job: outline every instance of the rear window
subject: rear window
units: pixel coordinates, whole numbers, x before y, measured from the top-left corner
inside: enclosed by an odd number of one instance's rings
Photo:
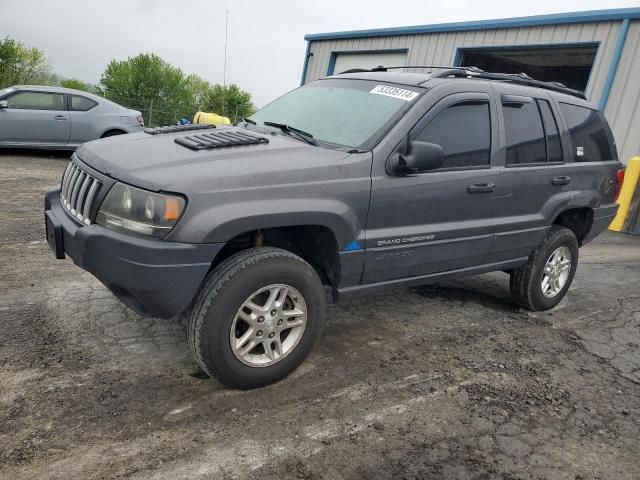
[[[560,108],[566,120],[569,129],[569,133],[572,144],[573,155],[576,162],[591,162],[617,160],[617,155],[613,144],[612,137],[607,125],[603,121],[601,113],[592,109],[571,104],[564,103],[560,103]]]

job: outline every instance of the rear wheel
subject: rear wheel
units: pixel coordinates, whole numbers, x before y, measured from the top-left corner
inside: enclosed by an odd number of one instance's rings
[[[569,229],[554,225],[542,242],[534,251],[526,264],[514,270],[511,274],[510,288],[514,298],[521,306],[533,311],[546,310],[554,307],[560,302],[568,290],[574,277],[578,261],[578,244],[575,234]]]
[[[189,344],[196,361],[205,372],[228,386],[245,389],[263,386],[284,378],[299,366],[309,353],[320,333],[324,322],[325,302],[323,285],[316,271],[301,258],[285,250],[267,247],[262,247],[243,251],[225,260],[209,274],[198,296],[190,316],[188,328]]]

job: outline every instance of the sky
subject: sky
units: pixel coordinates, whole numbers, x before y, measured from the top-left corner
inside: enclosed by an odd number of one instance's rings
[[[640,0],[477,0],[473,1],[449,0],[436,2],[432,0],[360,0],[354,1],[324,0],[320,1],[294,0],[112,0],[100,2],[93,0],[0,0],[0,37],[8,36],[43,50],[55,72],[61,76],[77,78],[90,83],[97,83],[107,64],[113,59],[121,60],[145,52],[154,53],[185,72],[198,74],[212,83],[222,83],[224,68],[225,12],[229,11],[229,33],[226,83],[235,83],[252,94],[256,105],[261,106],[299,85],[306,46],[303,35],[310,33],[454,22],[601,9],[635,7],[640,5]]]

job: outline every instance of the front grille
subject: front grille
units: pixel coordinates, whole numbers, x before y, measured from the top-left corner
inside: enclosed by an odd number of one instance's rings
[[[63,177],[60,197],[61,203],[67,212],[76,220],[87,225],[92,224],[90,215],[92,207],[102,184],[101,182],[83,170],[72,161],[68,165]]]

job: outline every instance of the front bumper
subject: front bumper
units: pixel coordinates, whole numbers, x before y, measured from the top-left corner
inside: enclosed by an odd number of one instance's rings
[[[196,294],[215,257],[225,244],[190,244],[164,241],[116,232],[99,225],[81,226],[68,216],[59,201],[60,185],[45,195],[45,221],[47,229],[47,240],[57,258],[71,257],[76,265],[91,273],[110,289],[124,304],[142,315],[168,318],[177,315],[188,307]]]

